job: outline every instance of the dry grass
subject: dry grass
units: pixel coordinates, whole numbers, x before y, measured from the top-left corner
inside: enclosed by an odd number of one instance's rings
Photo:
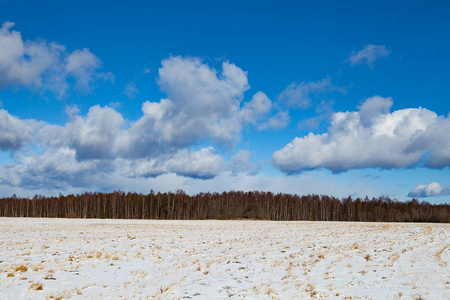
[[[32,283],[29,289],[32,290],[37,290],[35,291],[43,290],[43,285],[40,283]]]
[[[21,265],[15,268],[15,272],[26,272],[28,271],[28,267],[24,265]]]
[[[447,262],[446,262],[441,259],[441,254],[442,256],[443,252],[450,248],[450,245],[447,245],[444,247],[436,253],[436,257],[438,258],[440,262],[446,266],[447,266]]]

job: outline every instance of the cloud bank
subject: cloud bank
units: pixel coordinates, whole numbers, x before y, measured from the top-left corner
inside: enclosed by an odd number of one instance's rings
[[[311,133],[303,137],[296,137],[293,141],[274,153],[272,157],[272,165],[287,173],[293,173],[307,170],[323,168],[336,172],[340,172],[352,169],[374,168],[389,169],[396,169],[420,166],[430,168],[443,168],[450,165],[450,116],[445,117],[423,108],[397,110],[392,113],[388,112],[393,103],[392,99],[376,96],[367,99],[360,105],[358,111],[348,112],[338,112],[333,114],[331,124],[326,133],[322,134],[315,134]]]

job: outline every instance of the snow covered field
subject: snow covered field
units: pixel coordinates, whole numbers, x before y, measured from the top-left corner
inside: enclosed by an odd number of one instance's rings
[[[239,299],[299,299],[318,298],[335,299],[450,299],[450,224],[358,223],[312,222],[228,221],[182,221],[0,218],[0,299],[95,298],[219,299],[230,298]]]

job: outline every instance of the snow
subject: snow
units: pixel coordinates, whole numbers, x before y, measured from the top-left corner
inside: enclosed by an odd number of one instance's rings
[[[141,299],[287,299],[330,298],[343,299],[350,297],[361,299],[450,299],[450,224],[315,222],[283,222],[239,220],[231,221],[105,220],[83,219],[0,218],[0,299],[46,299],[51,298],[94,299]]]

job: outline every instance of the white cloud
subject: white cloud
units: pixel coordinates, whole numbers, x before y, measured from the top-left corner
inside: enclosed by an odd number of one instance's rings
[[[21,148],[26,142],[30,140],[34,132],[35,128],[36,122],[26,121],[21,120],[11,115],[4,109],[0,109],[0,150],[15,150]]]
[[[244,124],[253,124],[257,130],[279,129],[286,127],[290,119],[288,111],[283,111],[275,104],[262,92],[257,92],[249,102],[245,103],[240,112],[240,113],[235,116]],[[272,115],[266,122],[266,120],[269,114]]]
[[[409,192],[408,197],[432,197],[445,196],[450,195],[450,187],[445,187],[443,188],[440,184],[436,182],[433,182],[427,185],[419,185]]]
[[[273,153],[272,164],[285,172],[297,172],[310,169],[325,168],[337,172],[353,169],[370,168],[381,168],[385,169],[421,166],[432,168],[442,168],[450,165],[450,117],[439,117],[433,112],[423,108],[398,110],[391,113],[387,112],[392,104],[392,99],[375,96],[362,103],[359,111],[349,112],[338,112],[333,114],[331,125],[325,134],[315,134],[311,133],[304,137],[297,137],[283,148]]]
[[[76,50],[69,54],[66,58],[65,73],[67,77],[71,77],[75,78],[76,82],[75,87],[77,91],[85,93],[90,91],[92,85],[98,80],[114,81],[114,77],[112,73],[100,73],[96,71],[101,68],[101,63],[100,59],[91,53],[86,47],[81,50]]]
[[[74,89],[78,92],[84,93],[89,91],[93,83],[100,79],[105,80],[113,80],[112,73],[102,73],[97,71],[101,66],[100,59],[91,53],[88,49],[76,50],[72,52],[68,52],[63,45],[53,42],[48,42],[41,40],[32,41],[28,40],[24,41],[20,33],[11,29],[15,24],[11,22],[5,22],[0,29],[0,88],[19,87],[23,87],[42,92],[50,91],[58,97],[64,97],[70,89],[69,79],[73,78],[75,81],[75,85]]]
[[[37,133],[34,138],[34,142],[46,148],[53,148],[66,147],[75,151],[75,157],[79,160],[102,159],[109,159],[117,156],[117,143],[123,133],[125,121],[120,113],[109,107],[101,107],[97,105],[90,108],[87,115],[84,117],[79,115],[79,109],[76,107],[66,107],[66,112],[69,118],[68,122],[63,126],[47,124],[43,126]]]
[[[119,160],[121,165],[120,169],[120,173],[127,177],[135,178],[144,177],[142,178],[152,177],[156,177],[163,174],[170,173],[174,173],[181,176],[203,179],[213,178],[214,177],[225,169],[225,162],[222,157],[216,153],[213,147],[208,147],[195,151],[188,149],[182,149],[178,150],[174,153],[169,154],[164,154],[158,157],[149,159],[125,160]]]
[[[349,58],[344,62],[350,62],[351,67],[352,66],[366,64],[373,68],[373,64],[377,59],[389,56],[391,51],[387,49],[385,45],[377,45],[369,44],[358,52],[353,51]]]
[[[337,86],[332,83],[330,77],[326,77],[320,81],[316,81],[296,83],[295,82],[291,84],[284,90],[279,94],[278,99],[279,103],[284,103],[290,107],[299,108],[309,108],[312,104],[312,97],[314,96],[321,95],[326,93],[335,92],[344,93],[345,89]]]
[[[244,104],[244,106],[241,111],[242,119],[244,122],[256,124],[257,120],[256,117],[261,116],[269,112],[273,106],[270,100],[263,92],[258,92],[253,96],[252,100]]]
[[[92,187],[95,183],[95,177],[103,173],[107,173],[111,171],[110,166],[98,160],[86,160],[81,162],[76,160],[76,151],[66,147],[61,147],[57,148],[50,148],[42,154],[22,155],[19,158],[20,163],[14,164],[6,164],[1,168],[0,177],[0,183],[23,188],[28,189],[42,188],[47,189],[82,186],[85,187]]]
[[[425,166],[438,169],[450,166],[450,112],[447,117],[440,116],[435,118],[429,125],[426,130],[418,132],[409,142],[405,148],[406,153],[421,151],[427,156]]]
[[[107,107],[94,106],[89,109],[87,117],[83,119],[80,115],[67,124],[65,134],[68,140],[68,146],[76,150],[76,155],[79,160],[98,158],[108,158],[114,155],[115,145],[117,139],[124,122],[122,115],[111,108]]]
[[[225,163],[222,157],[216,153],[213,147],[209,146],[209,147],[204,148],[197,151],[193,151],[189,149],[183,149],[179,151],[172,157],[165,162],[166,172],[173,172],[179,175],[194,178],[202,178],[200,179],[212,178],[223,171],[225,167]]]
[[[208,136],[214,140],[228,142],[238,138],[242,127],[242,121],[236,118],[240,110],[240,104],[243,99],[243,94],[249,87],[247,79],[247,73],[236,66],[227,62],[222,63],[222,71],[219,75],[216,70],[211,68],[196,58],[171,57],[162,61],[162,66],[159,70],[159,78],[158,83],[167,94],[169,98],[159,103],[144,103],[143,111],[146,115],[155,117],[156,127],[163,129],[162,135],[165,142],[172,144],[187,144],[201,137]]]
[[[153,145],[157,143],[163,143],[168,146],[179,147],[190,145],[197,140],[207,138],[219,143],[232,143],[240,138],[242,128],[248,124],[258,125],[275,109],[270,99],[262,92],[257,92],[250,101],[243,102],[244,92],[249,88],[246,72],[234,65],[227,62],[223,63],[221,73],[205,64],[196,58],[185,58],[177,56],[163,60],[159,73],[158,83],[167,94],[169,98],[154,102],[147,101],[142,105],[143,117],[132,125],[125,139],[131,141],[125,144],[132,145],[143,136],[145,141],[149,141]],[[128,151],[134,151],[131,147]],[[145,146],[141,144],[139,148]]]

